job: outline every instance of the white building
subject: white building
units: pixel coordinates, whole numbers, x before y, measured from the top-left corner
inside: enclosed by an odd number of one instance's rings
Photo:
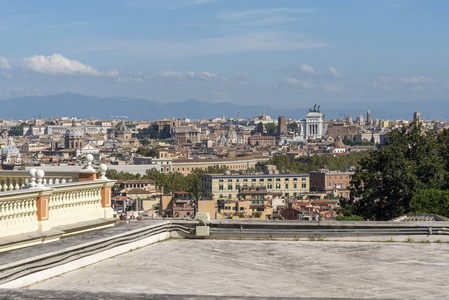
[[[314,108],[309,110],[310,112],[306,115],[306,119],[300,120],[300,131],[301,129],[300,135],[301,139],[305,140],[312,139],[319,139],[323,138],[326,133],[325,115],[320,112],[319,105],[317,109],[315,104]]]

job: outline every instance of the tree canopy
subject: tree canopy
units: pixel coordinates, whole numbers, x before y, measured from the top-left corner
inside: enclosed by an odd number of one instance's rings
[[[161,148],[157,146],[157,147],[152,148],[144,147],[139,147],[136,152],[136,153],[141,155],[145,157],[156,157],[157,155],[157,149]]]
[[[412,213],[421,213],[436,214],[444,216],[449,218],[449,190],[444,190],[430,189],[428,190],[423,190],[416,193],[413,197],[410,203],[410,209]]]
[[[165,193],[184,191],[191,193],[192,197],[198,198],[202,196],[201,187],[201,183],[200,174],[207,174],[222,173],[227,170],[226,167],[211,166],[206,170],[195,169],[191,174],[185,176],[179,172],[162,173],[154,169],[148,169],[144,175],[139,174],[135,175],[125,172],[118,172],[113,169],[108,169],[106,176],[111,179],[120,180],[151,179],[155,181],[155,185]]]
[[[346,155],[334,157],[327,155],[314,155],[310,157],[302,157],[296,160],[290,158],[286,155],[277,155],[272,157],[266,164],[276,165],[277,169],[280,171],[289,171],[297,173],[307,173],[310,171],[314,171],[325,168],[331,170],[345,170],[347,167],[352,166],[358,167],[360,159],[364,157],[368,156],[370,151],[362,151],[358,152],[352,153]]]
[[[268,123],[264,125],[262,122],[259,122],[256,126],[251,132],[251,135],[254,135],[255,133],[259,133],[265,136],[275,136],[276,134],[277,127],[276,126],[274,123]]]
[[[348,201],[341,199],[340,204],[344,215],[358,215],[370,220],[388,220],[413,211],[415,206],[411,205],[412,198],[424,191],[430,189],[443,190],[449,188],[447,183],[449,166],[448,154],[449,144],[449,134],[446,132],[437,137],[434,132],[423,132],[421,123],[414,121],[409,126],[390,132],[387,136],[386,144],[378,150],[370,152],[368,156],[361,160],[360,166],[352,178],[350,198]]]

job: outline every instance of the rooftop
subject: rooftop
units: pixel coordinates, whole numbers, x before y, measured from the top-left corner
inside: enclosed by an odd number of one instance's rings
[[[157,243],[45,281],[29,286],[29,289],[53,291],[79,291],[97,293],[120,293],[171,294],[252,297],[312,297],[317,299],[334,297],[345,298],[363,298],[414,299],[431,298],[438,299],[447,298],[449,294],[449,287],[446,283],[449,264],[448,244],[417,244],[394,243],[285,241],[213,240],[170,240],[161,243]]]

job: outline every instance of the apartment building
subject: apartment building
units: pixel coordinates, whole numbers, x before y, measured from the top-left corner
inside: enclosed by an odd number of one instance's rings
[[[201,181],[203,196],[206,198],[216,200],[235,200],[239,199],[241,187],[252,186],[266,187],[266,191],[270,193],[277,192],[282,193],[282,196],[298,196],[309,192],[309,174],[300,174],[290,173],[288,174],[207,174],[201,175]]]
[[[327,169],[319,169],[321,170],[313,171],[309,172],[310,178],[310,191],[319,192],[324,192],[327,194],[333,193],[337,197],[342,197],[349,198],[349,186],[352,176],[355,173],[352,171],[330,171]]]

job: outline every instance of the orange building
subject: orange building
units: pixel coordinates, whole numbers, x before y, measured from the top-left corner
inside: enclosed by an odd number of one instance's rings
[[[349,198],[349,188],[350,182],[354,173],[353,171],[330,171],[327,169],[319,169],[321,170],[309,172],[310,187],[310,191],[324,192],[327,194],[333,193],[337,197],[342,197]]]

